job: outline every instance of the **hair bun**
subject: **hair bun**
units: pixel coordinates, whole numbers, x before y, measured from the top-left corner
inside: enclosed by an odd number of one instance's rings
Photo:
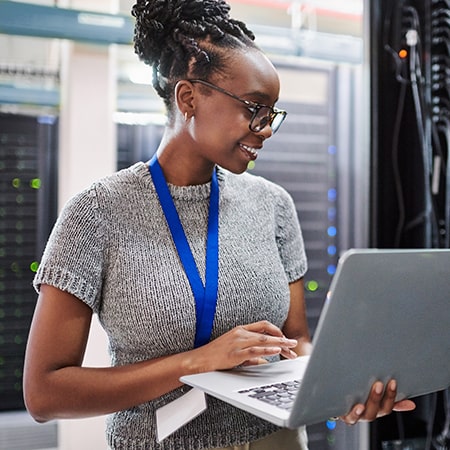
[[[158,62],[164,49],[171,47],[171,43],[180,39],[180,34],[194,38],[201,37],[206,37],[208,33],[206,23],[213,24],[219,21],[230,20],[229,14],[230,8],[228,4],[221,0],[190,0],[186,1],[180,0],[137,0],[131,12],[136,19],[134,34],[135,51],[142,60],[148,64]]]

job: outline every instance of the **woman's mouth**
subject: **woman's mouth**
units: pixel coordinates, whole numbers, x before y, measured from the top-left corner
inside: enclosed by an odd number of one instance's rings
[[[244,144],[240,144],[240,148],[242,149],[249,159],[250,160],[254,160],[257,158],[258,154],[258,149],[256,148],[250,147]]]

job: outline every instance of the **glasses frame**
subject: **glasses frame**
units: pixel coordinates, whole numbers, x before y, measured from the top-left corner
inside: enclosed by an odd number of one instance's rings
[[[249,125],[249,129],[253,132],[261,132],[268,124],[271,128],[273,134],[279,129],[287,114],[287,112],[264,104],[243,99],[236,95],[222,88],[202,79],[187,79],[188,82],[202,84],[210,88],[228,96],[244,104],[249,109],[252,114]],[[253,123],[259,112],[263,108],[267,108],[271,111],[267,116],[269,120],[261,126],[253,126]],[[275,120],[275,118],[281,116],[281,119],[277,122],[275,127],[271,127]],[[261,118],[260,122],[262,122]]]

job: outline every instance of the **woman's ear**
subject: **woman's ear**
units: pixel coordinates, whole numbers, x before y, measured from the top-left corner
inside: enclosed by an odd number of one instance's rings
[[[191,118],[194,114],[194,89],[192,83],[186,80],[179,80],[175,87],[175,100],[178,108],[181,113],[185,119]]]

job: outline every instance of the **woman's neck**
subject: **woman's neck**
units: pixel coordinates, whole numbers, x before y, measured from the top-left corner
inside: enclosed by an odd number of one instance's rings
[[[187,150],[185,151],[177,149],[172,150],[168,147],[162,148],[160,147],[157,152],[158,157],[158,161],[163,171],[167,183],[178,186],[198,185],[208,183],[211,179],[215,164],[198,157],[194,155]]]

